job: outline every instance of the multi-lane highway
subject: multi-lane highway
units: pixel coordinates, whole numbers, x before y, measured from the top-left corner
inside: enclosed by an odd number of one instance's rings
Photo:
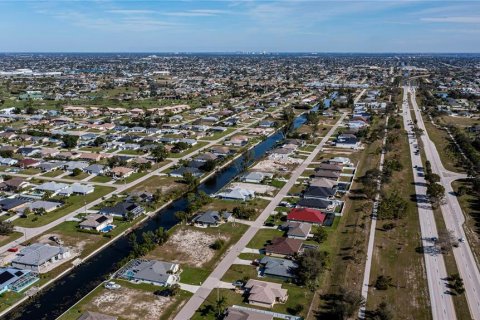
[[[422,240],[422,245],[424,249],[424,255],[428,286],[431,304],[432,314],[433,319],[442,319],[447,320],[456,318],[452,297],[448,292],[447,283],[444,279],[448,276],[443,256],[436,250],[434,239],[439,237],[432,208],[428,201],[426,193],[427,185],[425,180],[420,152],[418,152],[418,142],[413,131],[413,123],[408,101],[408,88],[404,86],[402,109],[404,125],[408,135],[409,147],[411,157],[415,188]]]
[[[403,89],[411,93],[411,100],[416,117],[418,127],[424,131],[424,133],[421,138],[423,143],[426,157],[430,162],[432,167],[432,171],[440,176],[440,182],[445,188],[445,204],[441,205],[441,210],[447,229],[453,231],[456,237],[463,240],[460,244],[458,248],[454,248],[453,252],[460,275],[464,279],[465,292],[471,315],[473,319],[480,319],[480,275],[477,264],[473,255],[462,226],[465,221],[464,215],[453,190],[451,184],[456,179],[464,178],[465,175],[460,174],[446,170],[443,165],[435,145],[430,139],[427,132],[418,106],[415,97],[415,88],[408,86]],[[432,304],[437,302],[432,300]]]

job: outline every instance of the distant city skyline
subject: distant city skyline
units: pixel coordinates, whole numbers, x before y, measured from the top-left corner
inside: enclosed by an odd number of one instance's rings
[[[46,1],[0,1],[0,52],[264,52],[357,52],[361,53],[408,52],[421,53],[480,52],[480,9],[480,1],[313,1],[291,0],[269,1],[259,0],[237,1],[73,1],[50,0]]]

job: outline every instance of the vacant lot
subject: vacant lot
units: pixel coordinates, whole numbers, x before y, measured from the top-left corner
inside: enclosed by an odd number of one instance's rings
[[[215,254],[215,251],[209,247],[218,239],[222,239],[226,241],[230,238],[226,235],[219,235],[209,234],[198,229],[188,228],[178,228],[169,239],[166,243],[152,252],[149,256],[156,257],[159,252],[160,256],[168,261],[173,261],[182,264],[187,264],[196,267],[200,267],[212,259]]]

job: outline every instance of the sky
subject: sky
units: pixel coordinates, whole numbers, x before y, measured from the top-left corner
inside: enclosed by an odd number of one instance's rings
[[[214,1],[192,0],[164,0],[148,1],[126,0],[0,0],[0,52],[239,52],[423,52],[480,52],[480,1],[418,1],[404,0],[392,1],[376,0],[372,1],[272,0],[218,0]]]

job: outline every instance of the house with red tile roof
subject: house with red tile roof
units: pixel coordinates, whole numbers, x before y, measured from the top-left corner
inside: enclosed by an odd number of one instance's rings
[[[304,222],[313,224],[318,225],[323,225],[323,224],[326,219],[326,214],[321,211],[309,208],[294,208],[289,212],[287,216],[287,220],[290,221]]]

